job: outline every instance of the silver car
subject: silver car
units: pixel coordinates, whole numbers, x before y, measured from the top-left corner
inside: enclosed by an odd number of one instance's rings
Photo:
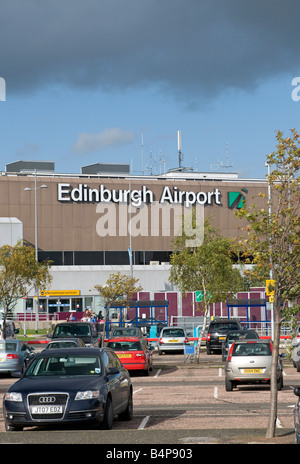
[[[298,400],[295,406],[294,411],[294,423],[295,435],[295,439],[297,444],[300,444],[300,387],[295,387],[294,389],[294,393],[297,397],[298,395]]]
[[[157,344],[159,356],[164,352],[169,352],[180,351],[184,352],[185,345],[189,342],[184,328],[178,327],[165,327],[161,330]]]
[[[292,359],[293,365],[297,370],[297,372],[300,372],[300,326],[298,326],[296,330],[296,332],[295,336],[292,341]]]
[[[79,338],[64,338],[60,339],[58,338],[49,342],[45,349],[49,349],[66,348],[81,347],[85,347],[85,343]]]
[[[270,384],[272,355],[272,345],[270,341],[266,340],[239,340],[232,343],[225,365],[225,387],[226,391],[231,391],[239,384],[252,384],[263,383]],[[277,371],[277,389],[281,390],[283,386],[283,371],[281,358],[285,356],[285,353],[279,357]]]
[[[19,375],[23,372],[29,363],[35,355],[33,347],[30,347],[23,341],[15,339],[0,339],[0,373],[7,373]]]

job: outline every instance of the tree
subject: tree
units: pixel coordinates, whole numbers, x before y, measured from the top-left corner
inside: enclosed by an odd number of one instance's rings
[[[138,284],[139,279],[118,272],[110,275],[105,285],[96,285],[94,288],[98,291],[104,302],[106,306],[105,315],[104,314],[103,334],[101,343],[103,347],[105,335],[106,322],[110,307],[114,304],[121,306],[127,306],[129,300],[133,298],[134,294],[143,289]]]
[[[277,415],[277,389],[276,374],[279,351],[281,325],[289,309],[288,301],[295,300],[300,294],[300,180],[299,176],[300,166],[300,159],[299,136],[295,130],[291,130],[291,136],[284,138],[282,132],[278,131],[276,136],[277,142],[276,150],[267,156],[267,163],[270,169],[267,176],[268,184],[268,199],[264,208],[260,208],[255,204],[243,208],[236,214],[241,218],[246,219],[248,236],[243,244],[253,257],[254,273],[256,277],[260,276],[275,281],[274,289],[274,333],[271,378],[271,391],[270,412],[267,436],[269,438],[275,435]],[[267,197],[263,193],[260,197]]]
[[[174,240],[175,250],[171,256],[170,263],[172,265],[170,273],[170,281],[174,283],[183,294],[189,291],[202,291],[202,302],[204,310],[204,321],[202,331],[200,331],[196,355],[199,360],[200,349],[202,336],[205,329],[207,318],[211,304],[215,302],[223,302],[234,294],[242,287],[243,283],[240,272],[232,266],[231,254],[233,247],[233,242],[229,239],[221,236],[219,232],[210,225],[209,219],[204,220],[204,233],[203,242],[201,246],[192,247],[186,246],[187,241],[184,234]]]
[[[5,245],[0,248],[0,301],[4,308],[3,323],[4,328],[8,313],[14,308],[18,300],[28,293],[34,288],[46,288],[50,283],[52,279],[50,275],[50,262],[44,262],[40,263],[36,261],[35,251],[34,248],[20,241],[15,246]]]

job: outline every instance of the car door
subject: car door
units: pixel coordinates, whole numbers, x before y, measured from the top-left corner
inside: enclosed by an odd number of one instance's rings
[[[116,382],[114,391],[115,391],[116,400],[116,404],[118,405],[119,410],[124,410],[124,404],[127,404],[129,392],[129,376],[124,369],[121,362],[118,357],[113,351],[109,351],[108,354],[110,361],[110,366],[119,369],[119,374],[114,375],[114,381]]]

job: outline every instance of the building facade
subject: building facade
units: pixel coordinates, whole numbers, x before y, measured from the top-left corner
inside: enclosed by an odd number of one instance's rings
[[[7,170],[0,175],[0,218],[15,218],[22,226],[23,239],[37,247],[39,260],[51,259],[53,282],[49,294],[39,294],[39,312],[53,313],[80,310],[90,306],[97,312],[102,305],[94,290],[94,285],[105,283],[110,273],[118,271],[130,273],[139,279],[144,291],[151,294],[177,291],[169,281],[170,256],[174,247],[173,240],[184,231],[190,243],[201,245],[203,219],[210,217],[212,225],[220,230],[221,234],[233,238],[243,235],[243,222],[235,216],[235,212],[245,203],[250,203],[255,199],[259,207],[266,208],[266,200],[259,196],[260,191],[267,195],[267,184],[265,180],[240,180],[236,174],[173,172],[158,176],[130,176],[127,172],[97,173],[89,173],[87,168],[80,174],[57,174],[47,164],[47,170],[37,169],[31,164],[28,170],[23,170],[21,161],[17,166],[18,171]],[[192,207],[196,214],[196,227],[191,220]],[[22,304],[30,308],[33,295],[29,294],[29,300]]]

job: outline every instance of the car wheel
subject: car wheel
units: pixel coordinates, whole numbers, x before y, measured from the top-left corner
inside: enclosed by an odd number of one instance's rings
[[[163,353],[161,350],[158,350],[158,354],[161,356]]]
[[[232,391],[233,389],[233,382],[226,379],[225,380],[225,387],[226,391]]]
[[[143,370],[143,376],[149,376],[149,370],[150,372],[149,365],[147,365],[147,369]]]
[[[277,391],[281,391],[281,390],[283,387],[283,377],[281,376],[277,381]]]
[[[133,406],[132,395],[132,391],[130,391],[128,401],[126,410],[118,415],[118,418],[121,420],[125,421],[129,421],[132,419],[133,413]]]
[[[297,372],[300,372],[300,361],[297,361],[295,364],[295,365]]]
[[[102,424],[102,428],[105,430],[109,430],[112,428],[113,424],[113,420],[114,418],[112,401],[111,401],[110,397],[107,397],[106,404],[103,421]]]

